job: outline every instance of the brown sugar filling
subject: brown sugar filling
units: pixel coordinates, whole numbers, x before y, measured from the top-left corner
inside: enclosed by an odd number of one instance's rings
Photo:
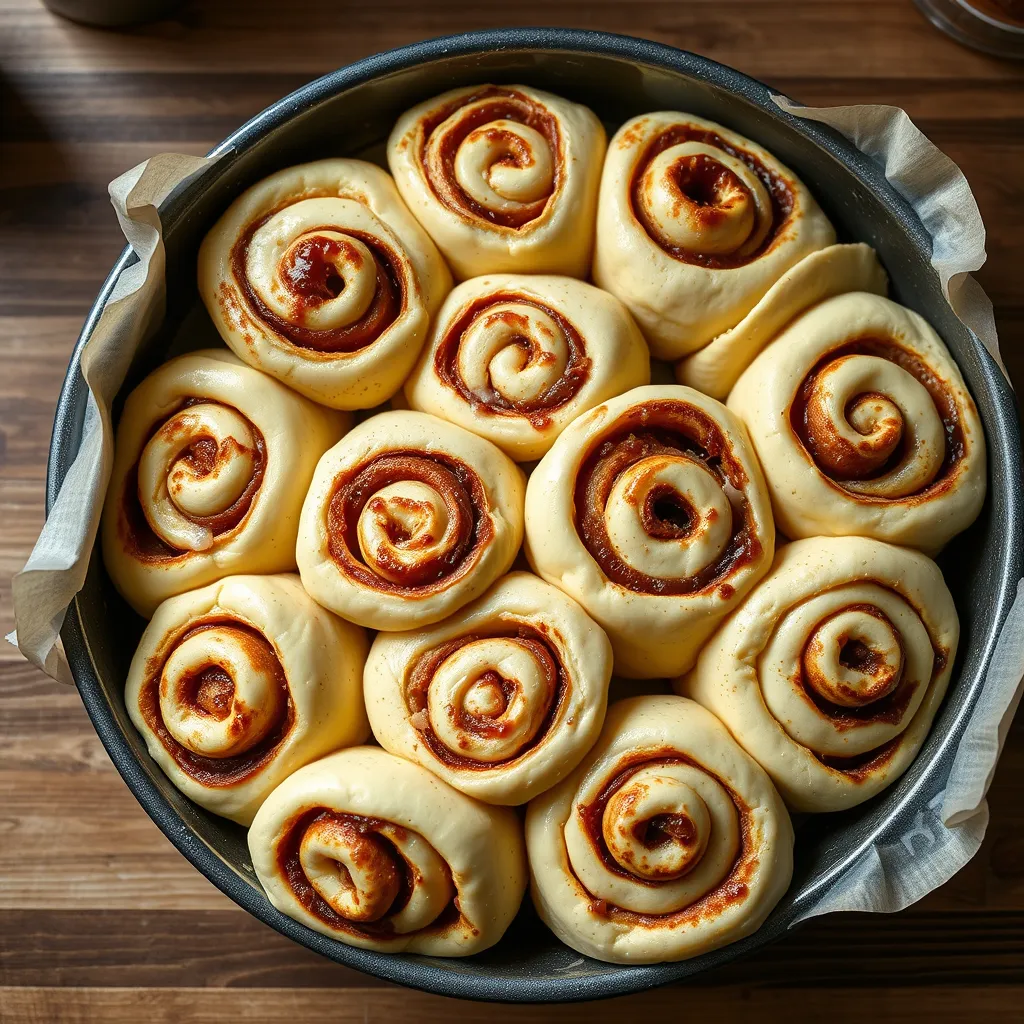
[[[728,142],[716,132],[689,124],[679,124],[666,129],[651,140],[634,169],[629,191],[634,216],[644,224],[652,238],[666,252],[678,261],[714,269],[729,269],[743,266],[759,258],[773,246],[789,221],[795,205],[795,198],[791,183],[779,173],[768,167],[753,153]],[[665,150],[685,142],[702,143],[722,151],[747,165],[765,186],[771,201],[771,225],[760,245],[749,253],[701,253],[686,249],[658,236],[646,222],[640,197],[643,176],[653,160]],[[710,227],[719,222],[725,213],[718,207],[718,196],[726,189],[746,188],[733,172],[707,155],[686,157],[675,167],[675,180],[681,194],[696,206],[696,214]]]
[[[560,191],[564,160],[563,144],[557,118],[545,108],[517,90],[490,86],[439,107],[423,120],[419,158],[426,171],[426,179],[437,199],[453,212],[485,220],[496,226],[511,229],[521,229],[542,215],[551,199]],[[459,148],[469,134],[479,127],[499,120],[507,120],[525,125],[537,131],[545,138],[552,154],[555,174],[551,193],[546,197],[511,210],[493,210],[480,203],[462,189],[455,176],[454,163]],[[426,158],[426,151],[434,131],[459,110],[480,102],[479,106],[466,110],[456,128],[447,134],[440,149],[440,168],[435,169]],[[523,167],[531,162],[528,154],[509,155],[508,161]]]
[[[285,675],[275,651],[265,636],[249,625],[235,620],[219,619],[193,625],[165,647],[164,651],[147,662],[145,680],[139,692],[138,707],[148,727],[182,770],[198,783],[209,788],[227,788],[243,783],[258,773],[271,759],[291,729],[295,714]],[[287,693],[280,716],[267,735],[250,749],[237,756],[217,758],[195,753],[179,743],[166,728],[159,704],[159,688],[164,666],[174,647],[200,632],[226,626],[252,644],[254,661],[276,665],[277,683]],[[195,708],[222,720],[229,713],[235,684],[219,665],[211,665],[195,673],[190,685],[184,686],[183,691]],[[239,719],[238,728],[245,729],[245,722]]]
[[[808,408],[817,379],[829,364],[840,358],[853,355],[868,355],[883,358],[900,366],[923,385],[931,397],[944,428],[945,450],[942,464],[934,479],[916,493],[897,498],[856,494],[857,500],[870,504],[881,504],[893,501],[912,504],[932,499],[952,487],[966,452],[966,443],[957,403],[945,385],[921,357],[890,339],[874,337],[863,337],[843,343],[823,355],[803,380],[790,406],[789,417],[793,432],[825,478],[844,493],[848,493],[823,464],[844,467],[843,478],[865,480],[884,476],[898,466],[908,455],[905,437],[886,458],[872,467],[845,463],[836,438],[811,416]]]
[[[447,766],[458,769],[489,770],[509,764],[523,757],[540,744],[548,734],[569,693],[570,681],[558,649],[543,631],[527,623],[519,623],[515,630],[477,632],[456,638],[422,655],[411,669],[406,690],[406,701],[410,716],[425,726],[417,730],[434,756]],[[514,639],[526,647],[542,667],[547,680],[549,698],[544,718],[535,735],[512,756],[500,761],[481,762],[452,750],[439,740],[430,725],[427,713],[428,692],[434,675],[443,662],[461,648],[476,641],[496,637],[506,637]],[[463,709],[458,718],[459,727],[479,737],[504,737],[514,726],[498,717],[473,716]],[[517,684],[497,676],[493,681],[502,689],[507,704]]]
[[[763,550],[752,508],[745,495],[748,479],[743,466],[732,452],[729,440],[714,419],[692,405],[672,400],[657,400],[635,407],[619,419],[614,431],[598,442],[583,460],[576,481],[574,499],[576,529],[586,548],[608,578],[633,592],[666,595],[694,594],[716,585],[736,571],[756,560]],[[739,496],[738,507],[734,507],[733,532],[721,555],[697,574],[683,579],[652,577],[628,565],[615,552],[608,535],[604,514],[609,495],[618,477],[636,463],[651,456],[682,454],[698,460]],[[645,528],[652,537],[686,537],[693,528],[694,513],[680,496],[657,491],[641,510]]]
[[[486,491],[475,471],[461,460],[443,453],[401,449],[380,453],[338,477],[327,505],[326,520],[329,555],[345,573],[365,586],[392,593],[428,594],[443,589],[466,574],[477,561],[493,536]],[[432,556],[423,558],[414,566],[396,564],[387,566],[390,573],[406,578],[400,583],[386,578],[367,565],[360,549],[357,533],[359,520],[371,499],[383,487],[406,480],[420,481],[435,490],[444,500],[450,520],[456,524],[455,541],[449,548]]]
[[[559,312],[534,299],[513,293],[497,293],[479,298],[470,304],[450,326],[438,346],[434,358],[435,371],[440,380],[455,391],[477,411],[484,414],[515,415],[527,418],[540,430],[549,422],[551,412],[563,406],[577,394],[589,378],[592,364],[586,353],[586,343],[572,323]],[[466,330],[479,318],[499,315],[512,330],[520,329],[525,333],[514,336],[514,342],[522,347],[528,363],[543,355],[534,340],[527,336],[525,319],[508,310],[487,313],[492,307],[508,303],[530,306],[550,316],[561,329],[569,350],[567,366],[555,384],[533,400],[522,402],[511,401],[491,387],[484,396],[471,391],[462,378],[458,368],[459,347]]]

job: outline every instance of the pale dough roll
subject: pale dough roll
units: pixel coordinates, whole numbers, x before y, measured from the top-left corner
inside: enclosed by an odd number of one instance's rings
[[[371,628],[396,631],[435,623],[468,603],[510,568],[523,538],[524,475],[495,445],[459,427],[425,413],[400,410],[380,413],[360,423],[320,460],[302,510],[296,554],[303,583],[316,600],[348,619]]]
[[[436,247],[405,206],[389,174],[372,164],[352,159],[328,159],[284,169],[258,183],[237,198],[205,238],[199,253],[199,289],[210,315],[227,345],[242,359],[320,403],[343,410],[375,407],[397,391],[417,358],[427,334],[429,321],[451,286],[451,275]]]
[[[717,124],[683,112],[656,112],[631,119],[621,127],[609,144],[600,186],[593,274],[595,283],[619,297],[634,314],[656,358],[675,359],[696,351],[741,321],[784,273],[810,253],[835,243],[835,231],[803,183],[763,147]]]
[[[703,348],[676,364],[676,377],[679,382],[724,401],[740,375],[755,357],[791,320],[820,301],[845,292],[860,291],[885,295],[887,288],[887,277],[872,247],[862,243],[832,245],[810,253],[779,277],[748,314],[734,327],[717,336]]]
[[[611,295],[584,282],[564,277],[524,275],[491,275],[467,281],[453,289],[435,321],[430,341],[404,389],[412,407],[441,416],[489,439],[517,461],[539,460],[570,420],[607,398],[650,381],[649,355],[643,338],[625,307]]]
[[[386,750],[417,762],[463,792],[492,804],[521,805],[562,779],[577,764],[596,739],[603,722],[612,667],[612,649],[605,634],[574,600],[528,573],[513,573],[499,581],[480,599],[431,630],[376,636],[364,673],[364,695],[374,735]]]
[[[348,418],[312,403],[223,350],[204,350],[170,360],[147,377],[127,398],[116,431],[114,462],[102,522],[102,549],[107,570],[118,589],[139,613],[148,617],[163,599],[238,572],[268,573],[295,569],[295,544],[302,501],[320,456],[342,436]]]
[[[934,553],[975,520],[986,494],[986,444],[978,413],[957,366],[939,336],[921,316],[879,295],[851,292],[823,302],[795,320],[752,362],[731,391],[728,406],[745,421],[767,476],[778,528],[790,538],[850,534],[868,536]]]
[[[763,766],[793,810],[818,812],[842,810],[867,800],[898,779],[910,764],[927,735],[946,690],[956,653],[959,625],[953,601],[938,567],[923,554],[862,537],[821,538],[795,541],[781,548],[771,571],[703,649],[694,671],[676,683],[677,690],[701,703],[720,718],[740,744]]]
[[[534,902],[540,916],[562,941],[584,955],[612,963],[640,964],[682,960],[716,949],[755,932],[786,891],[792,875],[794,834],[786,808],[765,772],[740,748],[717,719],[694,702],[673,695],[628,698],[611,706],[600,738],[578,769],[559,785],[531,801],[527,811],[526,836]]]
[[[640,387],[603,403],[570,423],[531,475],[526,497],[526,553],[535,572],[580,602],[608,633],[615,652],[615,671],[628,677],[647,678],[680,674],[693,664],[697,651],[719,622],[769,568],[774,548],[774,528],[766,484],[742,423],[720,403],[689,388],[671,385]]]
[[[424,768],[375,747],[357,747],[335,753],[297,771],[267,798],[249,831],[248,841],[253,867],[273,906],[316,931],[350,945],[391,953],[406,952],[437,956],[469,956],[497,943],[517,912],[527,883],[522,829],[513,811],[481,804],[447,785]]]
[[[591,110],[546,92],[524,86],[483,86],[454,89],[413,107],[399,118],[388,141],[388,163],[403,198],[440,248],[460,280],[487,273],[530,272],[586,277],[590,263],[597,192],[606,143],[604,128]]]
[[[168,599],[157,610],[143,634],[130,666],[125,694],[126,707],[152,758],[180,791],[200,806],[246,825],[271,790],[301,766],[337,748],[363,742],[369,730],[361,693],[361,675],[369,644],[363,630],[321,608],[304,591],[296,575],[233,576],[206,587]]]

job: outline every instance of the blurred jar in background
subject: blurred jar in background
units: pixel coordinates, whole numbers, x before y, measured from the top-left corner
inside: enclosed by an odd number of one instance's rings
[[[934,25],[962,43],[998,56],[1024,59],[1024,0],[914,0],[918,7]]]

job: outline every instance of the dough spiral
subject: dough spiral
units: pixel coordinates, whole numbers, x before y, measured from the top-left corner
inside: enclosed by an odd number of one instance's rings
[[[920,553],[861,537],[816,537],[782,546],[771,571],[704,648],[695,668],[676,688],[708,708],[723,721],[738,742],[764,767],[792,809],[817,812],[847,809],[877,794],[905,772],[926,737],[947,687],[957,647],[959,625],[952,599],[937,565]]]
[[[437,622],[475,598],[511,566],[522,540],[524,477],[518,467],[493,445],[460,427],[423,413],[401,410],[381,413],[361,423],[320,460],[302,510],[296,554],[303,583],[316,600],[354,622],[376,629],[402,630]]]
[[[754,932],[786,891],[792,874],[794,835],[787,810],[767,775],[734,741],[719,721],[694,702],[669,695],[630,698],[611,705],[600,739],[574,774],[529,803],[526,833],[534,902],[541,917],[561,940],[579,952],[607,962],[637,964],[684,960],[730,943]]]
[[[199,289],[210,315],[227,345],[244,361],[278,378],[306,396],[328,406],[345,409],[370,408],[388,399],[400,386],[421,351],[430,321],[451,285],[451,274],[433,243],[406,208],[388,174],[370,163],[347,159],[329,159],[287,168],[261,181],[238,198],[206,236],[199,253]]]
[[[237,572],[277,572],[295,568],[295,542],[302,499],[319,458],[341,435],[348,420],[342,415],[317,406],[222,350],[204,350],[170,360],[147,377],[127,398],[117,429],[114,462],[101,526],[105,566],[118,589],[139,613],[148,617],[163,599]]]
[[[865,293],[852,293],[829,299],[800,317],[757,357],[732,390],[728,404],[746,423],[769,482],[778,527],[789,537],[856,534],[934,552],[973,522],[983,505],[986,490],[985,441],[977,410],[959,371],[938,335],[921,316],[883,297]]]
[[[613,296],[581,281],[563,277],[524,275],[492,275],[473,279],[456,287],[444,304],[433,327],[432,338],[405,388],[410,405],[450,420],[491,440],[517,461],[540,459],[559,433],[574,417],[621,391],[650,382],[650,365],[646,344],[627,310]]]
[[[537,573],[579,601],[608,633],[615,652],[616,673],[644,679],[681,673],[691,665],[701,644],[769,567],[774,549],[774,527],[765,483],[742,423],[719,402],[678,385],[640,387],[605,402],[569,425],[531,475],[526,498],[526,554]]]
[[[425,769],[374,747],[357,747],[335,753],[297,771],[271,794],[255,817],[248,839],[254,869],[272,904],[283,913],[328,936],[354,946],[386,952],[407,952],[438,956],[467,956],[495,945],[515,916],[526,886],[526,865],[520,824],[512,811],[483,805],[451,788]]]
[[[388,162],[402,196],[437,244],[460,279],[488,273],[531,272],[586,277],[590,262],[599,176],[606,143],[604,129],[592,110],[530,87],[485,85],[454,89],[414,107],[399,118],[388,141]]]
[[[601,181],[596,230],[594,281],[621,299],[635,316],[656,358],[673,359],[692,353],[744,319],[775,281],[808,254],[835,243],[835,231],[809,192],[794,174],[760,146],[718,124],[685,113],[657,112],[634,118],[624,124],[610,142]]]
[[[359,683],[369,644],[363,630],[328,613],[309,597],[294,574],[263,576],[234,576],[163,602],[146,628],[131,663],[125,693],[126,708],[154,760],[183,794],[213,812],[247,825],[268,793],[295,769],[329,751],[366,740],[369,730]]]
[[[555,588],[527,573],[514,573],[497,582],[482,598],[429,631],[377,635],[364,674],[364,693],[374,735],[387,750],[421,764],[459,790],[492,804],[520,805],[560,780],[573,769],[596,739],[603,722],[613,655],[606,635],[578,604]]]

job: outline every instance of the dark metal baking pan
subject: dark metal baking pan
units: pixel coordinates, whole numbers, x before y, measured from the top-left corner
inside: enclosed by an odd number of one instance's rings
[[[248,122],[213,151],[221,159],[170,197],[162,210],[168,265],[167,318],[162,329],[135,361],[125,390],[174,350],[217,341],[195,290],[195,257],[200,238],[233,198],[258,179],[288,164],[328,155],[378,154],[397,115],[416,102],[456,85],[495,82],[531,84],[588,104],[612,127],[636,113],[675,108],[717,120],[765,145],[804,178],[845,238],[873,244],[891,275],[894,298],[925,315],[948,342],[977,402],[989,441],[989,498],[980,519],[941,559],[962,618],[961,648],[949,695],[926,745],[905,777],[880,797],[848,813],[810,818],[799,826],[795,875],[789,892],[757,934],[740,943],[686,962],[651,966],[616,966],[588,960],[562,945],[539,923],[527,900],[516,922],[496,948],[459,961],[368,952],[333,941],[276,912],[264,897],[249,862],[243,829],[194,806],[176,791],[149,758],[125,711],[122,684],[141,624],[114,591],[96,554],[84,587],[69,612],[61,635],[83,702],[112,760],[143,807],[179,850],[232,900],[285,935],[341,963],[393,981],[446,995],[508,1001],[566,1001],[622,994],[685,978],[755,949],[785,932],[871,843],[896,844],[911,822],[943,788],[956,747],[982,686],[999,631],[1022,574],[1022,492],[1019,431],[1013,394],[993,361],[950,311],[929,261],[930,240],[913,211],[869,160],[829,128],[784,114],[772,103],[770,89],[740,73],[691,53],[632,38],[572,30],[521,29],[476,33],[428,41],[368,58],[306,85]],[[108,277],[82,330],[60,397],[50,452],[47,503],[50,507],[80,445],[87,396],[78,360],[118,275],[135,258],[126,250]]]

